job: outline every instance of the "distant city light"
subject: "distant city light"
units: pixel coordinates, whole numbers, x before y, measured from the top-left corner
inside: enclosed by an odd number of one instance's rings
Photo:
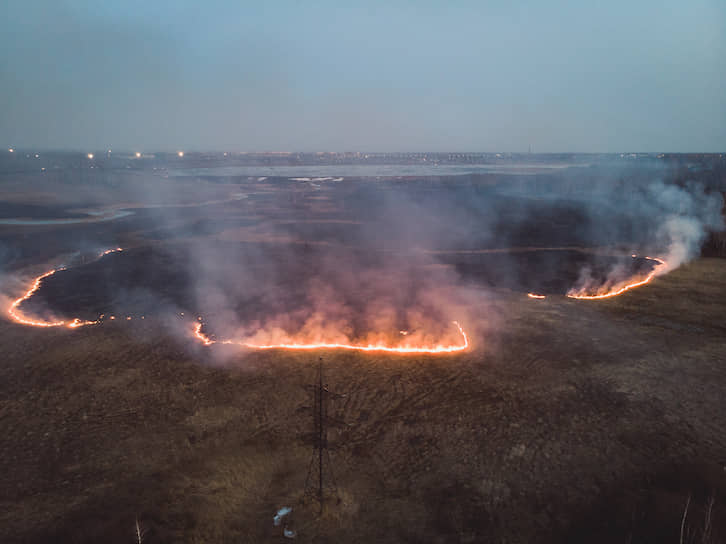
[[[94,154],[92,153],[88,153],[87,156],[88,159],[92,159],[94,158]]]
[[[8,150],[11,154],[12,152],[13,154],[14,150],[13,148],[9,148]]]
[[[141,153],[140,152],[136,152],[135,155],[136,158],[140,158],[141,157]]]
[[[113,152],[112,151],[111,149],[108,149],[108,152],[109,154]]]
[[[184,156],[184,152],[182,151],[178,151],[178,153],[177,153],[180,158]]]
[[[33,156],[35,156],[35,158],[39,158],[39,154],[37,153]]]

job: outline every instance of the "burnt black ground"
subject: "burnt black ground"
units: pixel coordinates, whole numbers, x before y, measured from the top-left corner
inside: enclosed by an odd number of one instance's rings
[[[91,320],[101,315],[158,315],[175,307],[194,316],[201,311],[191,293],[196,269],[189,265],[190,248],[181,243],[162,247],[145,246],[107,255],[100,259],[61,270],[45,280],[33,298],[21,305],[19,309],[32,315],[50,315]],[[653,262],[640,257],[600,255],[574,250],[538,250],[486,253],[439,252],[435,256],[397,255],[336,249],[336,259],[351,263],[361,274],[368,270],[375,270],[384,260],[389,267],[393,261],[405,275],[413,268],[444,263],[455,271],[463,282],[526,293],[533,292],[545,295],[564,295],[577,284],[581,270],[588,266],[595,284],[603,283],[614,269],[619,280],[645,276],[653,269]],[[239,315],[269,317],[271,311],[264,295],[275,291],[286,311],[296,311],[305,301],[305,290],[312,280],[334,282],[335,278],[329,266],[322,269],[319,263],[330,250],[325,247],[296,245],[232,243],[210,243],[206,248],[210,260],[220,253],[246,264],[244,281],[251,285],[237,303]],[[280,273],[273,278],[268,274],[271,266]],[[287,264],[293,259],[295,266]]]

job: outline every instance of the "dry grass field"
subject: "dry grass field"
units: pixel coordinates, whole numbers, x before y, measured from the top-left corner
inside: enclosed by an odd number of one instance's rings
[[[677,541],[686,497],[693,496],[687,523],[696,537],[710,495],[715,493],[714,522],[723,522],[726,493],[726,402],[722,393],[726,377],[724,362],[726,260],[701,259],[634,291],[609,301],[577,301],[557,296],[536,302],[518,293],[499,291],[492,302],[496,326],[473,337],[474,349],[461,355],[436,357],[335,353],[246,352],[218,367],[207,349],[166,336],[153,325],[108,324],[77,330],[39,330],[2,322],[0,334],[4,357],[0,370],[1,541],[132,542],[135,518],[146,528],[147,542],[264,542],[282,538],[270,520],[278,507],[291,504],[300,542],[421,542]],[[298,407],[311,403],[304,385],[315,381],[317,357],[324,356],[326,382],[343,397],[332,404],[335,416],[349,425],[331,430],[332,458],[340,498],[317,520],[313,509],[299,506],[311,451],[300,435],[311,428],[310,416]]]

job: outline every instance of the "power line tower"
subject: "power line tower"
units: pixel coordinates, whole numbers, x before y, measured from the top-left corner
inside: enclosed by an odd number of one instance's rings
[[[323,365],[321,356],[318,366],[318,379],[316,384],[309,386],[313,391],[314,402],[312,407],[313,423],[313,431],[312,438],[313,450],[305,485],[305,497],[311,497],[319,503],[319,512],[322,516],[324,504],[326,488],[336,496],[337,490],[329,454],[328,427],[330,420],[328,413],[329,400],[341,397],[341,395],[331,392],[323,380]]]

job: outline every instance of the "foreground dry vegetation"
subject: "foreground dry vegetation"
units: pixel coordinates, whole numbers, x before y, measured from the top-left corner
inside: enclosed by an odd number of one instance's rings
[[[710,499],[713,495],[711,541],[724,537],[726,493],[726,412],[722,391],[726,378],[724,359],[726,260],[701,259],[626,295],[607,301],[588,302],[556,297],[534,302],[521,294],[498,290],[491,300],[491,322],[473,338],[475,349],[462,355],[442,357],[396,357],[348,353],[246,352],[233,356],[221,367],[208,350],[166,335],[153,324],[110,323],[79,330],[37,330],[2,322],[0,333],[5,356],[0,369],[0,535],[2,542],[133,542],[136,517],[146,531],[145,542],[256,542],[280,539],[270,520],[278,507],[292,504],[299,541],[454,542],[655,542],[678,541],[685,502],[691,496],[684,541],[699,542]],[[344,397],[333,403],[334,416],[348,424],[331,431],[333,464],[341,501],[316,520],[311,509],[299,506],[311,450],[301,435],[310,429],[309,414],[298,408],[311,402],[304,386],[314,380],[319,355],[325,358],[326,382]]]

